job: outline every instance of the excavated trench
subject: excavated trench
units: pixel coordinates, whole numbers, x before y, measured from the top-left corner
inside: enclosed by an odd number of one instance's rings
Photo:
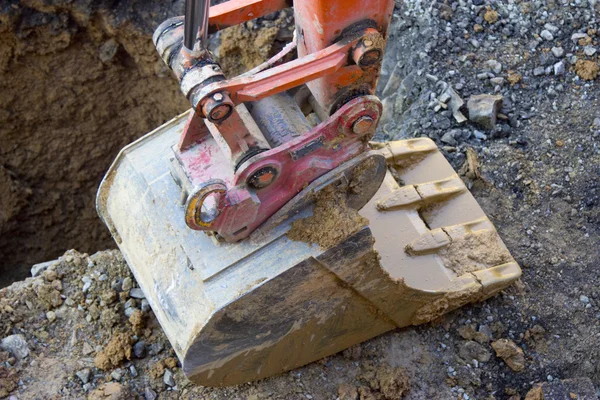
[[[95,208],[95,193],[104,173],[121,148],[186,109],[188,105],[171,75],[157,55],[151,40],[153,29],[165,19],[183,12],[183,1],[167,2],[155,0],[144,2],[104,0],[92,2],[88,0],[6,0],[0,7],[0,287],[28,276],[32,264],[53,259],[72,248],[86,253],[115,247],[113,240],[97,216]],[[223,54],[231,60],[231,71],[269,55],[273,42],[291,37],[291,30],[273,28],[292,18],[283,13],[256,24],[244,25],[223,36]],[[240,46],[240,39],[252,40],[257,46]],[[247,52],[253,48],[259,48],[258,56]]]

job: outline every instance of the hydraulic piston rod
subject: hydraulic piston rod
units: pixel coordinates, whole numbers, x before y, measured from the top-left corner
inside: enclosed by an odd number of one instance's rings
[[[187,49],[193,52],[207,47],[209,12],[210,3],[209,0],[186,0],[185,5],[185,26],[184,30],[185,34],[184,39],[184,44]],[[197,43],[199,43],[199,47],[195,47]]]

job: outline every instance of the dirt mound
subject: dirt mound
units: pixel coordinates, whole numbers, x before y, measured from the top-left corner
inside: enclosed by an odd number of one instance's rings
[[[155,1],[133,7],[133,2],[126,1],[111,9],[112,2],[62,1],[44,2],[35,1],[15,1],[0,10],[0,104],[0,185],[3,189],[0,198],[0,287],[17,278],[24,278],[31,264],[57,257],[72,246],[86,251],[114,247],[109,234],[97,218],[94,205],[95,192],[103,174],[121,148],[146,132],[186,109],[187,105],[175,82],[163,67],[151,42],[152,29],[165,15],[181,12],[175,7],[168,9],[166,3]]]
[[[139,3],[124,1],[114,4],[110,1],[60,0],[49,2],[22,0],[0,9],[0,122],[0,240],[0,287],[27,276],[31,264],[55,258],[71,247],[90,252],[114,247],[114,243],[95,212],[95,193],[102,177],[121,148],[188,108],[188,104],[171,74],[159,58],[151,40],[153,29],[166,18],[183,13],[182,0],[173,4],[157,1]],[[220,58],[231,74],[262,62],[281,46],[272,43],[291,39],[292,16],[286,11],[221,32],[224,43]]]
[[[191,384],[184,376],[179,362],[145,299],[140,299],[139,289],[119,251],[105,251],[90,256],[70,250],[39,276],[22,281],[0,290],[0,339],[10,336],[23,337],[17,342],[27,353],[23,358],[9,352],[0,350],[0,396],[15,395],[20,399],[47,398],[155,398],[158,394],[161,399],[210,397],[216,399],[268,399],[275,393],[286,399],[312,398],[298,395],[305,392],[315,399],[331,398],[342,381],[374,399],[399,399],[409,391],[409,381],[403,368],[395,368],[372,361],[373,352],[361,352],[361,345],[355,346],[349,360],[346,352],[271,379],[231,388],[211,389]],[[39,290],[49,286],[64,300],[60,303],[49,303]],[[302,375],[307,387],[298,386],[298,374]],[[361,363],[360,369],[350,367],[357,360]],[[323,382],[322,375],[325,371],[330,377]]]

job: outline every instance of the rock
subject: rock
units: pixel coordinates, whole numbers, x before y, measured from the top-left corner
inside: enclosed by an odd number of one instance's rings
[[[490,78],[490,82],[495,85],[497,85],[501,87],[504,86],[505,80],[503,77],[496,77],[491,79]]]
[[[582,303],[586,304],[590,302],[589,297],[585,296],[586,295],[581,295],[579,298],[579,299]]]
[[[24,335],[18,334],[5,337],[0,343],[0,347],[1,349],[10,353],[19,360],[26,358],[29,354],[29,350],[27,342]]]
[[[147,312],[150,311],[150,307],[149,302],[145,299],[143,299],[141,303],[141,309],[143,312]]]
[[[157,393],[152,390],[151,388],[147,387],[146,387],[144,391],[144,396],[145,400],[156,400],[158,397]]]
[[[130,290],[130,294],[129,292],[130,297],[137,299],[145,299],[145,295],[142,290],[143,289],[137,288],[133,288],[131,289]]]
[[[584,52],[586,55],[591,57],[592,56],[597,52],[596,48],[592,46],[585,46],[584,48]]]
[[[150,346],[150,352],[149,350],[150,355],[154,356],[158,354],[163,351],[164,347],[164,344],[161,342],[155,342],[157,343],[152,343]]]
[[[133,287],[133,282],[131,278],[129,277],[127,277],[123,280],[122,285],[122,290],[126,292],[132,289]]]
[[[468,101],[467,106],[469,113],[469,119],[473,122],[487,129],[492,129],[496,126],[497,115],[503,104],[503,97],[499,95],[490,95],[484,94],[471,96]]]
[[[496,74],[497,74],[501,73],[502,69],[502,64],[495,60],[488,60],[487,63],[488,68]]]
[[[460,110],[464,104],[464,102],[458,94],[452,87],[448,86],[444,93],[449,96],[448,107],[456,121],[460,124],[466,121],[467,119]]]
[[[113,371],[112,371],[110,375],[113,380],[118,381],[122,378],[122,370],[119,368],[118,368]]]
[[[572,39],[573,43],[578,43],[579,41],[579,40],[588,38],[588,35],[585,33],[574,33],[571,37],[571,41]]]
[[[134,312],[138,310],[138,309],[133,307],[129,307],[124,310],[124,313],[128,319],[129,318],[134,314]]]
[[[540,76],[545,74],[545,68],[543,67],[536,67],[533,71],[533,75],[536,76]]]
[[[92,354],[94,351],[94,350],[90,344],[86,342],[85,341],[82,347],[82,354],[87,356],[88,355]]]
[[[552,54],[557,58],[559,58],[563,57],[564,53],[565,53],[563,48],[561,47],[553,47],[551,50]]]
[[[565,65],[563,61],[559,61],[561,62],[556,63],[553,68],[554,70],[554,74],[557,75],[564,75],[566,70]]]
[[[479,362],[487,362],[491,359],[491,354],[485,347],[478,343],[474,341],[469,340],[463,342],[459,347],[459,356],[465,360],[465,361],[470,362],[473,360],[477,360]]]
[[[49,311],[46,313],[46,317],[50,323],[54,322],[56,319],[56,313],[53,311]]]
[[[455,138],[457,132],[455,131],[457,130],[452,130],[445,133],[440,140],[444,143],[448,144],[452,146],[456,146],[457,144],[457,142]]]
[[[134,365],[131,365],[129,368],[131,376],[133,377],[137,377],[138,375],[137,369],[136,369]]]
[[[91,370],[88,368],[86,368],[76,372],[76,376],[81,380],[82,384],[86,384],[89,382],[91,375]]]
[[[146,355],[146,343],[143,341],[138,341],[133,347],[133,351],[136,358],[143,359]]]
[[[554,36],[552,34],[549,30],[543,30],[540,34],[540,36],[544,39],[548,41],[550,41],[554,40]]]
[[[475,130],[473,133],[474,137],[479,140],[487,140],[487,135],[486,135],[482,132],[478,130]]]
[[[173,377],[173,373],[169,369],[165,369],[164,375],[163,377],[163,381],[166,385],[171,387],[175,386],[175,382]]]
[[[592,381],[586,377],[580,378],[568,379],[560,381],[558,380],[554,380],[550,383],[537,383],[527,394],[524,400],[596,400],[597,398],[595,389]]]
[[[48,269],[50,266],[55,264],[59,262],[59,260],[52,260],[54,261],[50,261],[33,265],[31,269],[31,276],[34,277],[38,276]]]
[[[495,351],[497,356],[503,359],[506,364],[510,368],[514,371],[519,372],[525,369],[525,359],[524,355],[523,350],[512,341],[507,339],[500,339],[491,343],[492,347]]]
[[[117,53],[119,46],[115,39],[111,38],[101,45],[99,49],[98,55],[100,59],[103,63],[108,64],[114,58]]]

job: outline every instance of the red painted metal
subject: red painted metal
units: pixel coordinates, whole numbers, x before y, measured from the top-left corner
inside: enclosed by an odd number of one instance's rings
[[[295,3],[297,59],[283,64],[279,63],[284,55],[279,55],[250,72],[230,79],[205,84],[205,70],[193,71],[194,66],[185,67],[189,57],[182,57],[173,67],[195,109],[189,120],[179,145],[175,150],[179,165],[187,179],[186,190],[190,190],[186,205],[186,223],[192,229],[218,232],[226,241],[234,242],[245,238],[314,180],[367,150],[366,140],[374,131],[381,113],[381,103],[373,94],[376,86],[389,23],[395,0],[306,0]],[[305,83],[316,101],[315,110],[325,121],[303,134],[293,135],[274,148],[270,148],[255,122],[244,107],[240,106],[227,117],[210,118],[219,121],[200,123],[198,118],[202,113],[222,109],[224,98],[236,105],[261,100]],[[288,0],[233,0],[210,8],[210,25],[215,29],[231,26],[291,5]],[[266,113],[260,118],[264,132],[274,130],[263,125],[275,124]],[[166,32],[164,38],[170,40],[173,33]],[[215,68],[200,63],[201,68]],[[305,118],[298,108],[299,117]]]
[[[210,133],[204,122],[203,118],[198,115],[193,109],[189,116],[185,127],[183,133],[180,138],[177,148],[181,151],[186,149],[192,145],[198,143],[203,140],[203,138],[210,136]]]
[[[226,195],[220,195],[217,207],[218,216],[209,224],[202,225],[194,222],[193,210],[189,211],[186,221],[190,228],[198,230],[216,231],[228,241],[237,241],[246,237],[297,194],[309,183],[367,149],[363,135],[373,132],[375,127],[368,131],[357,134],[353,132],[353,125],[360,117],[369,117],[377,122],[381,113],[381,104],[375,96],[366,96],[352,100],[345,105],[328,120],[322,123],[304,135],[295,138],[280,146],[257,155],[248,160],[234,173],[215,140],[208,139],[178,155],[182,165],[193,186],[199,187],[206,182],[222,182],[227,188]],[[261,190],[255,190],[247,186],[246,182],[254,173],[266,167],[273,167],[277,172],[277,178],[273,184]]]
[[[246,101],[255,101],[285,91],[316,79],[333,73],[337,71],[348,62],[348,54],[351,48],[357,43],[359,39],[354,39],[333,44],[322,50],[306,56],[260,72],[250,76],[242,75],[225,81],[212,83],[203,87],[199,87],[197,92],[192,95],[193,98],[204,99],[217,92],[227,92],[236,105]]]
[[[292,6],[292,0],[231,0],[211,7],[209,13],[209,32],[213,32],[251,20]]]
[[[319,51],[329,46],[345,32],[357,26],[371,27],[380,32],[382,43],[377,43],[380,48],[384,48],[389,24],[394,7],[394,0],[312,0],[308,1],[295,1],[294,9],[298,38],[298,56],[302,57]],[[342,68],[334,73],[307,83],[312,93],[324,110],[330,111],[332,107],[344,99],[344,96],[350,97],[364,91],[373,94],[379,74],[379,67],[374,70],[362,71],[354,65]]]

